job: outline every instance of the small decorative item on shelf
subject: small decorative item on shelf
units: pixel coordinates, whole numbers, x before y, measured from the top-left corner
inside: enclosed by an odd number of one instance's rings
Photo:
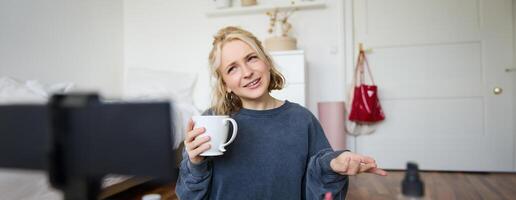
[[[231,7],[232,3],[232,0],[213,0],[217,9],[227,8]]]
[[[241,0],[241,6],[252,6],[257,4],[257,1],[255,0]]]
[[[289,36],[288,33],[292,28],[292,25],[288,22],[288,18],[292,15],[296,8],[292,8],[284,11],[279,11],[279,9],[275,9],[266,13],[270,17],[270,22],[268,32],[271,36],[265,40],[265,48],[270,51],[280,51],[293,50],[297,49],[297,40],[293,37]],[[280,22],[281,30],[282,34],[278,36],[275,32],[278,20]]]

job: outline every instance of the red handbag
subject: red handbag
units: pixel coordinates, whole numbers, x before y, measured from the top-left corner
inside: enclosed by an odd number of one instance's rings
[[[374,82],[370,68],[364,51],[360,50],[355,70],[355,74],[353,78],[353,82],[354,86],[353,97],[351,106],[351,110],[349,116],[349,120],[357,122],[366,122],[368,123],[381,121],[385,119],[385,117],[380,104],[377,93],[378,93],[378,89]],[[365,84],[364,63],[367,68],[370,79],[371,79],[372,85]]]

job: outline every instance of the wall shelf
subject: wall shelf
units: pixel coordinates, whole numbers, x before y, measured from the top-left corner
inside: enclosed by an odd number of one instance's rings
[[[237,15],[252,14],[261,13],[265,14],[267,11],[272,10],[276,8],[283,10],[291,8],[306,9],[318,9],[326,7],[326,2],[323,0],[319,0],[315,1],[295,1],[288,3],[289,2],[267,5],[263,5],[257,4],[259,5],[245,7],[237,6],[232,7],[228,8],[218,9],[212,9],[205,14],[209,17],[219,17],[224,16]]]

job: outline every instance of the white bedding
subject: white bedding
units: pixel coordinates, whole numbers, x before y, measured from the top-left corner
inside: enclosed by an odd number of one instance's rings
[[[173,109],[172,117],[174,126],[174,148],[177,148],[184,138],[184,131],[189,118],[195,115],[200,115],[199,110],[193,105],[192,96],[192,90],[196,78],[194,74],[167,72],[156,70],[135,69],[137,70],[129,70],[126,78],[125,97],[119,101],[152,101],[163,100],[171,102]],[[0,77],[0,104],[36,103],[41,104],[46,103],[51,94],[56,93],[66,93],[73,89],[74,84],[70,83],[63,83],[45,84],[35,80],[22,81],[11,77]]]
[[[158,69],[136,68],[127,68],[125,73],[124,84],[124,99],[129,101],[134,100],[157,100],[172,99],[173,110],[174,112],[172,116],[175,127],[174,148],[177,148],[184,138],[185,133],[184,132],[188,119],[195,115],[200,115],[199,110],[194,106],[193,97],[193,92],[197,79],[197,74],[193,73],[178,71]]]
[[[69,91],[73,88],[74,84],[70,83],[62,82],[64,83],[46,84],[42,83],[36,80],[31,80],[23,81],[10,77],[0,77],[0,104],[27,103],[45,103],[48,99],[50,94],[57,93],[65,93]]]

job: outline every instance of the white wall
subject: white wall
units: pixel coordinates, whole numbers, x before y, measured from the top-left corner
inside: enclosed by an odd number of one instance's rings
[[[138,67],[196,72],[201,71],[206,72],[201,77],[195,98],[197,107],[207,108],[210,102],[210,88],[207,80],[209,76],[207,62],[208,53],[211,47],[212,37],[220,28],[230,25],[240,26],[254,33],[261,40],[266,39],[269,20],[265,14],[250,14],[234,16],[212,17],[207,17],[206,12],[213,7],[213,1],[148,0],[125,0],[124,5],[125,67]],[[338,57],[341,52],[331,52],[331,50],[339,48],[339,24],[343,19],[338,16],[338,0],[327,0],[328,5],[325,9],[303,10],[297,11],[290,19],[293,29],[292,35],[298,39],[298,48],[305,50],[308,70],[308,108],[316,113],[317,101],[343,100],[344,88],[344,81],[339,77],[345,77],[338,72],[344,71],[344,66],[340,66]]]
[[[37,0],[1,0],[0,5],[0,76],[9,76],[21,79],[37,79],[48,83],[63,82],[74,82],[82,89],[102,91],[106,96],[117,96],[121,91],[122,84],[123,54],[123,0],[47,0],[43,1]]]

